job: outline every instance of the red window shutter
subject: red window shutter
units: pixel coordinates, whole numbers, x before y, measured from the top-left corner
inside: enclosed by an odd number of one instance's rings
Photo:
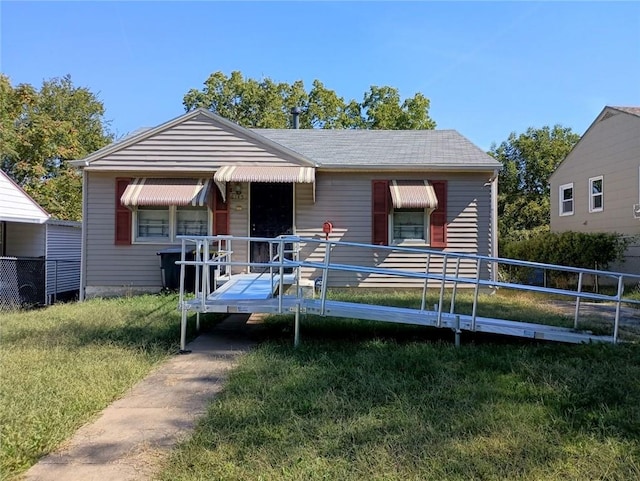
[[[389,203],[389,181],[385,180],[372,180],[372,244],[377,245],[388,245],[388,225]]]
[[[447,248],[447,181],[430,181],[430,182],[434,189],[438,202],[438,207],[431,213],[430,220],[430,246],[438,248]]]
[[[129,184],[131,179],[127,178],[116,178],[115,201],[115,245],[127,245],[131,244],[132,237],[131,233],[132,227],[131,216],[131,212],[127,207],[122,205],[120,200],[126,188]]]
[[[214,226],[214,235],[229,235],[229,203],[224,201],[220,191],[218,188],[214,188],[215,193],[212,194],[213,200]],[[227,191],[227,200],[228,198],[228,189]]]

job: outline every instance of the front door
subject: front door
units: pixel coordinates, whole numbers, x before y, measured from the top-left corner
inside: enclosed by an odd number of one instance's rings
[[[250,236],[255,237],[275,237],[280,235],[293,233],[293,183],[250,183]],[[269,262],[269,247],[267,242],[252,242],[250,250],[250,262]],[[253,270],[262,270],[260,267]]]

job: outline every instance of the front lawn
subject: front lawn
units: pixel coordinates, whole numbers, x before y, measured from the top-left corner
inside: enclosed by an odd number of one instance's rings
[[[83,303],[61,304],[37,310],[22,312],[0,313],[0,479],[6,479],[26,469],[70,436],[77,429],[146,375],[159,363],[178,350],[180,313],[176,310],[177,296],[169,295],[100,300],[93,300]]]
[[[640,480],[640,345],[575,345],[541,344],[515,338],[481,337],[463,333],[463,347],[455,349],[451,332],[390,324],[309,317],[302,321],[302,342],[299,350],[291,346],[291,316],[273,316],[264,324],[269,339],[245,358],[231,376],[224,392],[214,402],[192,438],[176,450],[159,478],[165,481],[218,480],[417,480]],[[500,295],[483,298],[484,312],[524,315],[526,320],[565,324],[572,322],[544,307],[540,296]],[[385,303],[415,307],[417,300],[413,294],[395,293]],[[345,300],[368,299],[383,302],[379,294],[363,293],[363,297],[338,293]]]
[[[542,479],[640,479],[640,343],[614,346],[540,344],[518,339],[463,334],[463,347],[454,349],[452,331],[391,324],[327,318],[303,318],[301,348],[293,349],[292,316],[271,316],[260,330],[261,344],[242,361],[192,437],[175,451],[159,478],[166,480],[226,479],[286,480],[427,479],[440,480],[497,479],[535,480]],[[52,450],[179,348],[179,316],[176,295],[89,301],[81,304],[58,305],[28,312],[0,313],[0,479],[15,477]],[[539,296],[501,294],[483,297],[482,315],[513,316],[521,320],[570,325],[572,320],[547,307]],[[350,291],[331,295],[345,300],[417,307],[420,301],[415,293]],[[203,328],[211,328],[221,317],[203,318]],[[461,310],[469,299],[459,298]]]

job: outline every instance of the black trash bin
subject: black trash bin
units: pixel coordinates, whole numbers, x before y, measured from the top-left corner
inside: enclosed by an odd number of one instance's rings
[[[156,253],[160,258],[163,288],[170,290],[179,290],[180,286],[180,265],[175,263],[181,260],[181,247],[170,247]],[[193,293],[195,290],[195,266],[191,265],[185,266],[185,275],[184,286],[185,292]],[[192,261],[195,259],[195,248],[186,252],[185,260]],[[213,266],[210,270],[210,288],[214,285],[215,279]]]
[[[170,290],[178,290],[180,287],[180,265],[175,263],[181,260],[181,247],[170,247],[157,252],[160,257],[162,280],[163,288]],[[194,266],[186,266],[185,275],[185,291],[190,292],[194,292]],[[186,252],[185,260],[194,260],[195,251]]]

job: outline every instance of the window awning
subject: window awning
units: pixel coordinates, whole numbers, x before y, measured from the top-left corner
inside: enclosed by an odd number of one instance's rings
[[[129,207],[138,206],[169,206],[173,205],[180,206],[206,206],[211,182],[209,178],[190,179],[186,178],[136,178],[129,183],[120,199],[122,204]]]
[[[393,180],[389,183],[389,187],[392,199],[393,208],[437,208],[438,202],[433,186],[426,180]]]
[[[214,175],[214,181],[219,188],[224,198],[226,191],[226,182],[252,182],[275,183],[310,183],[315,184],[315,167],[289,166],[243,166],[227,165],[220,168]]]

